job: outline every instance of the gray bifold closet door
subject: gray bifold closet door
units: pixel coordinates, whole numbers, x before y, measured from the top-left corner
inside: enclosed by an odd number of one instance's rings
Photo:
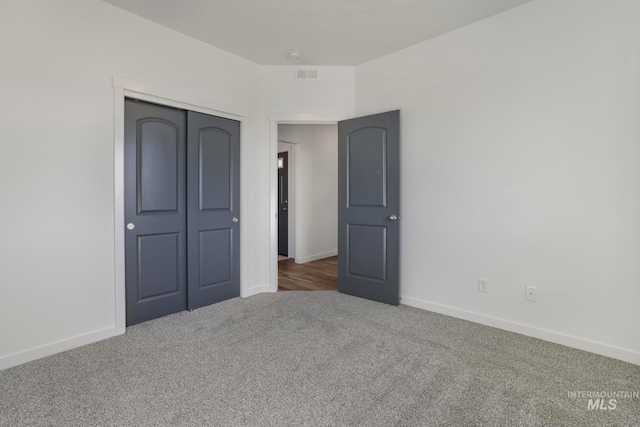
[[[231,120],[127,99],[125,103],[125,259],[127,321],[128,326],[184,310],[197,308],[239,295],[239,123]]]

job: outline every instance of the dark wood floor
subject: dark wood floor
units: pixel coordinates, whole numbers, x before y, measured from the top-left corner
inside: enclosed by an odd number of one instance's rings
[[[282,291],[287,290],[315,291],[316,290],[337,290],[337,257],[331,257],[302,264],[296,264],[294,259],[289,259],[278,262],[278,289]]]

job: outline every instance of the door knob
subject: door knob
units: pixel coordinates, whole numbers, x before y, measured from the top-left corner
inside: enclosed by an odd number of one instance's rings
[[[391,221],[396,221],[398,219],[397,215],[393,214],[391,215],[387,218]]]
[[[133,230],[135,227],[136,226],[132,223],[128,223],[126,227],[129,230]]]
[[[232,220],[235,224],[236,223],[240,220],[236,217],[233,217]]]

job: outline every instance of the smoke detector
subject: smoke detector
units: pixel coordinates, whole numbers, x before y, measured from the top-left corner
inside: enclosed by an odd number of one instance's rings
[[[295,50],[288,52],[288,59],[292,61],[298,61],[300,60],[302,56],[302,52]]]

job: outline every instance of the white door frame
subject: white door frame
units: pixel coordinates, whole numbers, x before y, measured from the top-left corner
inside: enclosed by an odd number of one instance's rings
[[[336,124],[340,121],[349,119],[355,116],[352,114],[337,114],[269,113],[270,129],[270,148],[269,152],[270,158],[269,168],[270,180],[270,213],[271,217],[270,224],[270,292],[277,292],[278,288],[278,229],[277,214],[278,210],[277,201],[277,172],[278,136],[278,124]]]
[[[296,161],[298,143],[288,142],[278,139],[278,146],[282,143],[287,145],[288,163],[288,246],[288,251],[287,256],[290,258],[296,258],[297,238],[297,227],[296,222],[297,206],[296,206],[298,198],[297,192],[297,179],[298,181],[295,159]],[[278,155],[283,151],[278,150]]]
[[[114,96],[114,183],[115,213],[114,217],[115,233],[115,329],[116,336],[126,332],[125,244],[124,203],[124,123],[125,117],[124,106],[126,97],[152,102],[159,104],[235,120],[241,122],[240,149],[240,221],[246,219],[247,205],[246,189],[247,173],[245,153],[248,136],[250,109],[228,105],[209,99],[120,77],[113,76]],[[247,234],[240,227],[240,293],[242,298],[248,296],[245,250],[249,247]]]

